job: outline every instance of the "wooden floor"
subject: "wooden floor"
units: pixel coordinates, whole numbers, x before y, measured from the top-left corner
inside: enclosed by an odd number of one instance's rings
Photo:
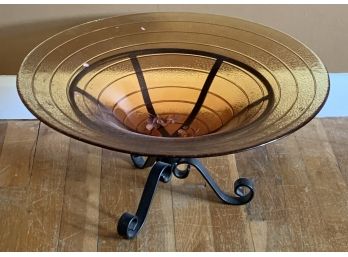
[[[231,192],[233,181],[240,176],[254,178],[256,194],[252,202],[246,206],[230,206],[221,204],[200,176],[194,170],[186,180],[172,179],[171,183],[160,185],[146,223],[138,237],[130,241],[122,239],[115,232],[116,220],[125,211],[135,212],[149,170],[136,170],[132,166],[128,155],[102,149],[82,143],[59,134],[38,121],[0,121],[0,251],[348,251],[348,118],[317,119],[289,137],[259,148],[239,154],[202,159],[217,181],[227,191]]]

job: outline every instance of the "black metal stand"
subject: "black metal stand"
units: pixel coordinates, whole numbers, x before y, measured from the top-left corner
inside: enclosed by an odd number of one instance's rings
[[[244,178],[240,178],[234,182],[234,191],[237,196],[231,196],[222,191],[209,174],[208,170],[206,169],[198,159],[190,158],[174,158],[152,157],[147,157],[131,155],[131,158],[135,167],[141,169],[152,166],[151,170],[146,183],[144,189],[136,214],[134,215],[127,212],[122,215],[118,223],[117,230],[120,235],[128,239],[134,238],[141,228],[145,221],[153,197],[159,181],[166,183],[169,182],[173,174],[178,178],[183,179],[188,176],[192,166],[197,169],[217,195],[224,203],[234,205],[240,205],[248,203],[252,200],[254,193],[254,189],[251,180]],[[186,167],[183,171],[178,166],[185,163]]]

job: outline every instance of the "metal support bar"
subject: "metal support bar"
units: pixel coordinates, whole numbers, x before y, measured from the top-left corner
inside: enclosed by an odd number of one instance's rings
[[[133,162],[133,165],[137,168],[142,169],[153,166],[156,161],[156,157],[146,157],[135,155],[131,155],[131,158]]]

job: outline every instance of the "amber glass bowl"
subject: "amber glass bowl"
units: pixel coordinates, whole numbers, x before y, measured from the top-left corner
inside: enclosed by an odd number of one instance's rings
[[[108,18],[86,23],[64,31],[46,40],[32,51],[25,59],[18,75],[18,91],[24,103],[39,119],[65,134],[96,145],[120,151],[147,155],[188,157],[217,155],[236,152],[269,142],[292,132],[307,123],[321,108],[327,97],[329,86],[327,71],[318,57],[309,49],[301,43],[287,35],[267,27],[239,19],[213,15],[185,13],[148,13]]]

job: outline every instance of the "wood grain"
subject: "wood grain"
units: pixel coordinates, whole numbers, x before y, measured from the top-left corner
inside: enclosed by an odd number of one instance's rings
[[[328,142],[331,146],[333,154],[336,160],[337,167],[341,175],[345,183],[345,186],[343,185],[345,192],[342,196],[337,196],[340,200],[347,199],[348,172],[348,118],[329,118],[327,119],[320,119],[321,123],[326,133]],[[347,244],[348,238],[347,232],[344,233],[343,230],[347,231],[347,220],[339,215],[348,215],[343,213],[347,210],[347,202],[339,201],[338,206],[339,210],[335,213],[333,208],[332,213],[329,218],[331,224],[340,220],[343,222],[340,224],[336,225],[344,234],[336,233],[336,238],[331,238],[331,241],[335,250],[347,251]],[[340,216],[335,219],[335,215]]]
[[[253,244],[256,251],[285,251],[291,249],[290,241],[290,237],[286,221],[286,210],[284,193],[282,189],[281,178],[279,172],[271,161],[272,156],[265,145],[261,147],[236,155],[236,161],[239,174],[242,177],[252,178],[254,182],[256,193],[253,200],[249,204],[244,207],[246,211],[247,218],[250,223],[250,228],[253,240]]]
[[[35,121],[0,121],[0,167],[11,167],[1,178],[0,197],[0,251],[7,251],[289,251],[348,251],[348,184],[347,180],[348,118],[331,119],[316,119],[295,133],[274,143],[234,155],[202,159],[214,178],[225,191],[232,194],[232,183],[239,177],[253,178],[256,190],[255,198],[247,206],[231,206],[221,203],[194,168],[186,180],[173,179],[167,184],[161,183],[155,195],[147,221],[136,240],[124,240],[116,234],[116,223],[125,210],[134,214],[150,169],[138,170],[131,165],[129,155],[105,150],[70,139]]]
[[[99,214],[99,198],[100,184],[101,162],[101,149],[97,147],[93,146],[71,139],[65,185],[64,201],[59,240],[58,251],[97,251]]]
[[[38,132],[38,127],[39,123],[37,121],[19,122],[21,121],[15,122],[16,121],[8,123],[5,137],[3,143],[3,150],[1,151],[0,162],[0,187],[21,187],[26,186],[29,182],[31,169],[30,168],[32,162],[32,158],[35,150],[35,146]]]
[[[250,222],[246,219],[245,206],[233,206],[221,203],[221,202],[210,188],[208,188],[208,193],[209,207],[211,219],[212,233],[214,240],[214,251],[247,251],[254,250],[249,223]],[[233,188],[235,180],[239,178],[239,176],[234,155],[222,156],[224,157],[207,158],[205,164],[208,170],[210,170],[215,181],[220,185],[223,190],[231,195],[234,195]]]
[[[214,251],[214,247],[213,228],[211,222],[211,216],[209,207],[207,190],[207,186],[205,182],[198,172],[192,169],[188,177],[184,180],[174,179],[172,181],[172,190],[175,231],[175,242],[177,251]]]
[[[275,168],[279,172],[281,187],[284,197],[284,205],[285,209],[284,218],[284,224],[287,228],[283,237],[288,240],[289,250],[294,248],[300,251],[314,251],[321,248],[324,250],[328,243],[323,236],[325,233],[319,229],[323,225],[320,218],[320,214],[317,209],[317,204],[311,183],[308,178],[306,164],[303,159],[303,153],[302,153],[295,134],[275,143],[267,146],[268,152],[271,157],[271,161]]]
[[[159,182],[158,187],[153,199],[148,216],[140,234],[141,236],[137,237],[137,251],[175,251],[175,239],[174,228],[173,209],[171,188],[171,184]],[[144,189],[145,183],[149,174],[150,169],[140,170],[136,170],[135,183],[135,203],[138,204]],[[136,209],[132,209],[130,213],[135,213]]]
[[[16,164],[21,162],[13,158],[6,159],[6,162],[12,167],[19,167],[23,172],[22,174],[25,179],[17,180],[26,183],[19,187],[19,183],[14,187],[3,188],[1,192],[1,215],[3,216],[1,223],[1,230],[6,232],[0,234],[3,238],[1,248],[6,251],[52,251],[57,250],[58,237],[64,184],[65,184],[65,167],[69,144],[69,139],[41,124],[39,136],[36,145],[33,165],[29,165],[30,161],[24,159],[23,161],[26,165]],[[7,156],[10,151],[14,152],[26,150],[32,152],[31,146],[36,140],[30,140],[27,135],[23,135],[25,140],[20,140],[22,137],[21,133],[37,135],[37,132],[32,132],[31,128],[37,128],[38,122],[26,122],[18,122],[14,123],[10,122],[7,131],[10,135],[10,139],[15,138],[13,135],[17,134],[17,149],[10,143],[4,144],[2,154]],[[32,155],[32,153],[27,153],[27,157]],[[25,166],[27,170],[23,170]]]
[[[1,154],[3,145],[6,133],[7,127],[7,121],[1,121],[0,119],[0,156]]]
[[[348,223],[347,215],[348,211],[348,188],[337,164],[336,158],[328,139],[323,124],[318,120],[314,120],[295,135],[298,141],[303,158],[306,165],[306,171],[310,182],[315,192],[316,203],[323,223],[325,228],[323,235],[327,243],[326,245],[320,245],[319,250],[343,251],[347,251],[347,244],[342,244],[342,240],[347,239]],[[313,135],[310,137],[306,136],[309,134]]]
[[[126,211],[133,213],[136,209],[135,176],[138,171],[131,166],[128,155],[103,149],[102,152],[102,161],[101,184],[100,193],[99,212],[98,251],[136,251],[137,241],[135,240],[126,240],[120,237],[116,232],[116,225],[119,218]]]
[[[27,193],[26,208],[27,213],[22,232],[21,230],[17,250],[24,251],[57,251],[62,210],[68,156],[70,139],[46,126],[41,123],[39,135],[32,169],[32,173]]]
[[[346,184],[348,185],[348,119],[342,119],[328,118],[326,119],[321,119],[321,123],[322,123],[324,128],[327,135],[327,138],[332,148],[334,154],[336,158],[338,167]]]
[[[3,251],[13,251],[18,250],[23,236],[28,231],[22,231],[25,227],[27,214],[26,201],[27,201],[28,181],[30,177],[32,159],[35,148],[34,146],[37,138],[38,122],[16,122],[11,121],[0,123],[0,132],[7,133],[0,135],[0,149],[2,148],[0,159],[0,167],[1,172],[0,177],[0,232],[0,249]],[[22,133],[26,134],[22,138]]]

